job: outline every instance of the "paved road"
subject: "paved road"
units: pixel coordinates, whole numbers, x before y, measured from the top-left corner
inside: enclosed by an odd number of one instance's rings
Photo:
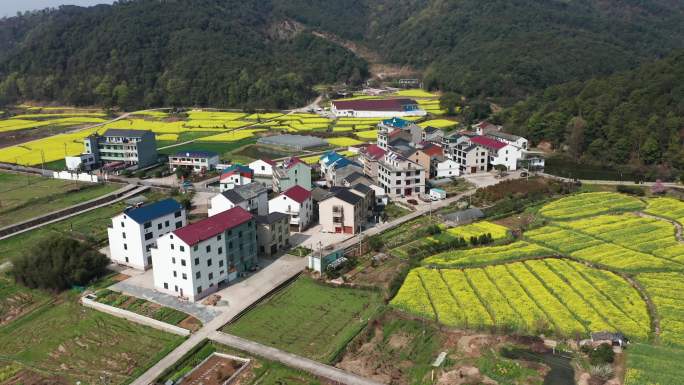
[[[338,383],[350,385],[382,385],[382,383],[376,382],[346,371],[289,353],[278,349],[222,332],[215,332],[210,334],[209,339],[216,342],[274,361],[279,362],[287,366],[297,369],[302,370],[320,377],[326,378]]]

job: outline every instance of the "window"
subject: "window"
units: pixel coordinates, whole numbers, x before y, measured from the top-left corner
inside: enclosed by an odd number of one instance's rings
[[[200,279],[201,277],[201,272],[197,271],[195,275],[196,279]]]
[[[206,251],[207,253],[211,252],[211,245],[207,245],[206,247]]]
[[[194,263],[196,266],[199,265],[200,261],[199,258],[195,258],[194,261]]]
[[[161,230],[162,229],[162,225],[160,222],[158,225],[158,230]]]
[[[127,250],[127,244],[125,243],[123,244],[124,250]]]
[[[122,238],[125,239],[126,239],[126,233],[124,232],[122,232]]]
[[[175,264],[176,262],[176,261],[175,257],[172,257],[172,264]]]
[[[224,266],[224,262],[223,260],[219,260],[219,267],[223,267]]]
[[[219,247],[218,249],[218,253],[219,255],[222,254],[222,247]]]
[[[213,260],[209,259],[207,261],[207,266],[212,266],[212,261]]]
[[[168,289],[168,283],[165,282],[163,283],[164,289]]]
[[[209,273],[208,275],[208,279],[211,280],[213,279],[213,273]]]
[[[185,273],[182,274],[182,279],[185,280],[187,280],[187,274]]]
[[[153,233],[149,233],[145,234],[145,240],[149,240],[153,238]]]
[[[178,221],[177,223],[176,221],[175,228],[178,229],[182,227],[182,221]]]
[[[151,227],[152,226],[151,222],[147,222],[145,223],[144,224],[144,228],[146,229]]]
[[[173,277],[177,277],[177,271],[174,270],[173,273]]]
[[[171,250],[174,250],[175,248],[174,244],[171,244],[170,246]]]
[[[183,259],[181,259],[181,264],[182,266],[186,266],[186,261]]]
[[[125,226],[124,222],[119,223],[121,224],[121,227],[125,227]]]
[[[166,226],[164,227],[169,227],[170,223],[170,221],[166,220],[164,225]]]
[[[202,291],[202,288],[203,287],[199,286],[197,288],[197,292],[199,295]]]
[[[222,238],[223,237],[219,234],[217,237],[217,239],[219,242]]]
[[[178,292],[178,287],[176,284],[174,287],[174,291],[177,292]]]
[[[180,251],[182,252],[186,251],[185,250],[184,246],[180,245],[179,248]]]
[[[198,250],[198,245],[194,245],[193,250],[196,251]]]
[[[181,213],[182,212],[178,211],[174,213],[175,218],[177,218],[181,216]]]
[[[228,248],[231,249],[233,248],[233,243],[231,242],[229,242]]]

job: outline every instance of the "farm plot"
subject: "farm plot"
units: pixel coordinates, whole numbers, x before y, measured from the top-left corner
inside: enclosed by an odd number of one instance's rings
[[[201,142],[233,142],[240,141],[246,139],[255,138],[257,133],[267,131],[263,129],[242,129],[240,130],[236,130],[229,132],[222,133],[210,136],[203,137],[198,140]]]
[[[637,339],[647,339],[650,323],[646,308],[637,291],[626,282],[609,272],[592,269],[578,263],[557,259],[546,259],[461,270],[416,268],[410,273],[391,305],[402,310],[429,318],[434,318],[445,325],[475,329],[488,328],[534,332],[554,331],[559,334],[567,336],[578,332],[584,335],[595,330],[612,330],[625,332]],[[606,291],[607,286],[597,286],[594,281],[602,279],[617,285],[610,286],[611,291]],[[625,300],[639,305],[625,309],[621,303]],[[622,297],[620,302],[613,300],[617,296]]]
[[[51,297],[47,294],[39,290],[34,290],[23,287],[13,283],[10,277],[0,276],[0,326],[5,325],[20,317],[41,305],[46,303]]]
[[[636,211],[645,208],[647,204],[636,198],[621,194],[609,192],[593,192],[574,195],[557,200],[542,207],[539,212],[541,215],[550,219],[559,220],[577,219],[590,216],[615,212]]]
[[[302,277],[247,313],[236,322],[225,326],[223,331],[253,340],[323,362],[331,362],[340,350],[365,326],[367,321],[382,307],[380,292],[355,289],[331,287],[320,284],[309,278]]]
[[[472,237],[477,237],[484,234],[491,234],[493,240],[498,240],[508,237],[509,229],[503,226],[487,221],[479,221],[471,224],[449,228],[447,232],[455,236],[461,237],[468,241]]]
[[[62,118],[57,118],[42,120],[28,120],[25,118],[15,118],[4,120],[0,120],[0,132],[6,132],[47,127],[75,127],[90,124],[96,124],[105,122],[104,119],[96,117],[60,117]]]
[[[117,190],[120,186],[113,184],[96,185],[69,181],[46,178],[37,176],[6,173],[0,172],[0,227],[2,227],[25,220],[95,198]]]
[[[677,242],[674,238],[672,225],[661,221],[629,215],[621,216],[601,216],[581,221],[556,223],[525,233],[526,239],[557,251],[562,254],[585,260],[602,265],[630,272],[684,270],[684,245]]]
[[[647,201],[648,205],[645,212],[676,221],[684,225],[684,202],[674,198],[657,198]]]
[[[189,317],[189,315],[175,309],[161,306],[143,299],[132,297],[108,289],[104,289],[97,292],[97,302],[126,310],[164,322],[173,325],[178,325],[185,320]],[[193,318],[187,322],[193,325],[199,326],[199,321]]]
[[[352,138],[346,137],[333,137],[335,138],[330,138],[326,139],[328,143],[332,146],[339,147],[346,147],[359,145],[364,143],[360,141]]]
[[[648,345],[639,343],[631,344],[627,352],[627,364],[628,368],[624,380],[624,385],[669,385],[680,384],[684,370],[684,350],[669,347]]]
[[[18,362],[38,372],[66,378],[71,383],[81,382],[90,384],[99,382],[103,372],[107,372],[112,384],[122,384],[132,380],[182,342],[182,338],[82,307],[78,303],[75,295],[67,293],[54,302],[41,307],[30,314],[0,328],[0,354],[4,362]]]
[[[484,247],[449,251],[433,255],[423,260],[422,265],[437,268],[453,268],[476,267],[493,264],[499,264],[522,259],[554,255],[555,251],[538,245],[522,241],[518,241],[506,245],[498,246]]]
[[[684,347],[684,297],[681,296],[684,291],[684,278],[681,273],[646,273],[637,275],[637,279],[644,287],[655,304],[660,317],[661,333],[660,337],[662,342],[673,345]]]
[[[419,123],[418,125],[423,128],[429,127],[433,127],[443,129],[452,127],[458,125],[459,123],[460,122],[451,120],[443,119],[434,119],[432,120],[428,120],[424,122]]]

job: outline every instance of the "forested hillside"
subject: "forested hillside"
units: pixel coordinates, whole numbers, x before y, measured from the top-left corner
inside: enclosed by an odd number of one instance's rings
[[[576,160],[588,162],[641,165],[665,164],[684,171],[684,52],[679,52],[666,59],[645,64],[638,69],[583,82],[573,82],[553,87],[510,108],[499,117],[510,130],[525,136],[537,143],[542,140],[548,140],[557,148],[566,148],[568,154]]]
[[[171,1],[142,0],[92,8],[62,7],[57,11],[0,20],[0,37],[11,37],[12,41],[3,40],[0,58],[0,101],[6,103],[24,100],[46,100],[78,105],[83,104],[117,105],[125,108],[182,105],[284,107],[304,104],[313,94],[310,87],[318,82],[361,81],[366,75],[366,64],[347,50],[305,32],[301,33],[293,26],[273,17],[271,3],[263,1],[231,1],[211,0]],[[30,23],[34,18],[41,18],[41,23]]]

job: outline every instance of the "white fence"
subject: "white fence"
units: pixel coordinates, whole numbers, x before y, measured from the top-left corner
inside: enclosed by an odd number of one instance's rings
[[[59,172],[53,172],[53,178],[57,179],[70,180],[85,182],[94,183],[98,183],[99,179],[97,175],[93,175],[86,173],[77,173],[66,171]]]

